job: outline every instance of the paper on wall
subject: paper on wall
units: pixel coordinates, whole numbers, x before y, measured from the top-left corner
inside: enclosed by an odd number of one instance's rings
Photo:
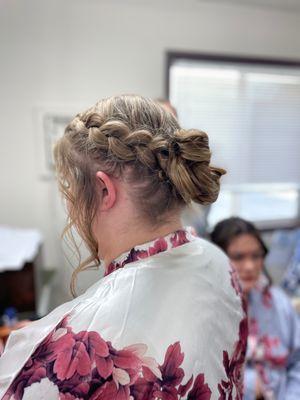
[[[26,262],[30,262],[33,261],[38,252],[39,247],[42,242],[42,236],[38,230],[32,229],[28,229],[14,228],[6,226],[0,226],[0,272],[17,270],[21,270]]]

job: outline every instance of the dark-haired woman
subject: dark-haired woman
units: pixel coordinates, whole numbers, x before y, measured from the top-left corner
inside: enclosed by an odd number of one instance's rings
[[[231,260],[239,276],[243,291],[248,302],[249,330],[247,357],[247,362],[245,372],[245,400],[261,399],[292,400],[300,400],[300,332],[299,319],[288,298],[280,289],[271,285],[271,281],[264,267],[264,259],[267,253],[267,249],[258,231],[252,223],[235,217],[224,220],[217,224],[211,235],[212,241],[226,252]]]

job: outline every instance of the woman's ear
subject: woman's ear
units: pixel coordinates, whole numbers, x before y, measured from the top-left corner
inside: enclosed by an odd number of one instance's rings
[[[99,207],[101,211],[107,211],[113,207],[115,203],[116,199],[116,187],[114,182],[110,176],[105,173],[99,170],[96,174],[98,191],[101,199],[100,205]]]

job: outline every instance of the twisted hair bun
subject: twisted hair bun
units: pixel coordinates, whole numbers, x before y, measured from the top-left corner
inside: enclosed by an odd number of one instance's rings
[[[220,186],[220,177],[225,174],[225,170],[210,166],[211,153],[209,147],[209,141],[206,133],[196,129],[186,130],[180,129],[175,132],[169,147],[170,160],[168,164],[167,172],[176,189],[186,203],[193,201],[206,205],[215,201],[218,197]]]

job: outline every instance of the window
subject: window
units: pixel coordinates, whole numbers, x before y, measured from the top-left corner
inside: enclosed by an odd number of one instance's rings
[[[177,110],[180,122],[186,128],[197,128],[208,132],[213,155],[212,162],[218,166],[224,167],[228,172],[224,180],[224,186],[219,200],[213,208],[210,215],[211,223],[230,215],[237,214],[256,221],[291,219],[298,217],[299,209],[298,205],[299,199],[298,193],[300,178],[300,63],[290,62],[243,59],[236,58],[168,53],[168,93],[171,103]]]

